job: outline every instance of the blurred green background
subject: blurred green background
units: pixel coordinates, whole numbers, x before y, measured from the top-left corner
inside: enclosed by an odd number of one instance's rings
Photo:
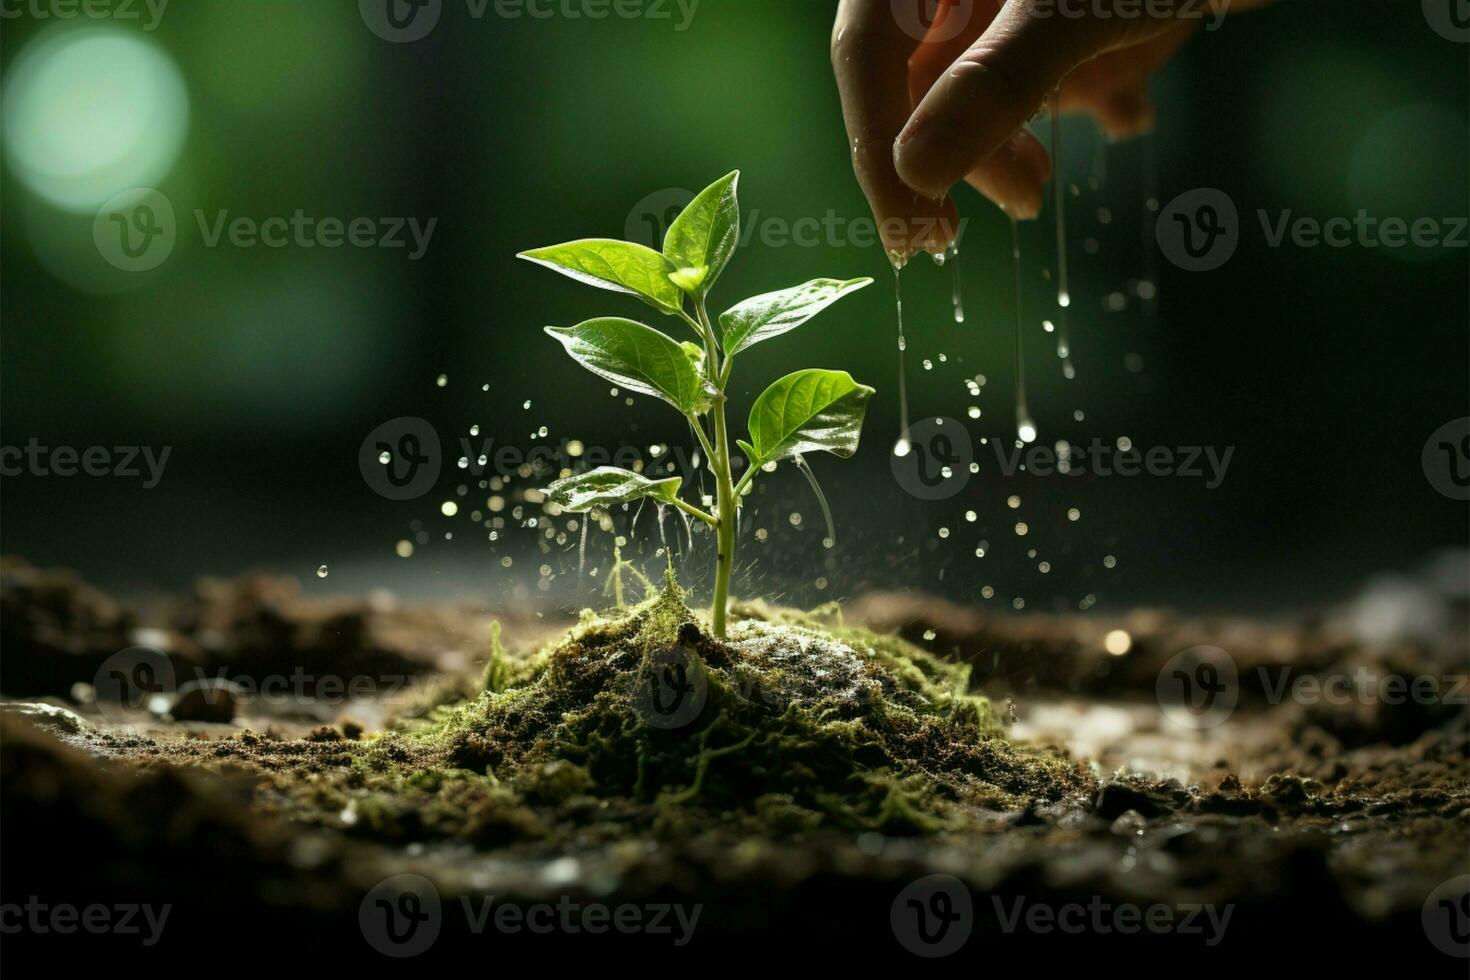
[[[0,548],[126,590],[178,587],[196,576],[261,568],[299,575],[318,592],[387,586],[421,594],[533,595],[551,567],[553,601],[582,601],[597,585],[577,577],[576,539],[542,548],[541,529],[486,530],[438,508],[466,480],[452,463],[467,429],[529,449],[534,431],[606,446],[688,442],[682,422],[646,399],[628,408],[539,331],[597,314],[644,316],[636,302],[579,287],[513,258],[520,249],[581,237],[621,237],[651,192],[698,188],[739,166],[746,219],[766,228],[831,214],[845,226],[867,215],[851,170],[827,50],[834,3],[777,0],[701,0],[685,31],[676,4],[667,19],[505,18],[450,0],[425,39],[396,45],[373,34],[352,0],[174,0],[151,31],[141,21],[13,17],[0,34],[5,90],[0,373],[0,443],[173,447],[158,487],[116,477],[4,477]],[[1450,217],[1470,213],[1470,48],[1436,34],[1416,3],[1287,1],[1197,37],[1155,82],[1160,130],[1144,142],[1108,146],[1083,119],[1066,121],[1062,177],[1071,187],[1074,381],[1064,380],[1039,322],[1055,315],[1044,276],[1056,260],[1049,213],[1022,230],[1030,402],[1044,441],[1130,438],[1134,445],[1236,447],[1226,480],[1004,477],[981,445],[982,472],[955,499],[927,504],[904,494],[889,474],[888,451],[898,430],[892,277],[879,248],[836,243],[744,248],[719,285],[714,307],[819,276],[875,276],[877,284],[796,334],[754,350],[738,367],[736,419],[767,382],[797,366],[841,367],[878,388],[862,453],[853,462],[813,461],[838,517],[838,547],[823,552],[819,514],[797,473],[769,477],[746,539],[742,588],[807,602],[901,584],[1007,609],[1157,602],[1193,607],[1274,608],[1339,596],[1376,570],[1406,568],[1470,538],[1466,506],[1434,492],[1419,463],[1429,433],[1470,410],[1470,253],[1464,248],[1269,248],[1255,215]],[[918,262],[905,273],[913,418],[983,409],[973,437],[1013,440],[1010,229],[995,209],[963,188],[965,325],[950,319],[950,272]],[[405,249],[206,246],[193,212],[265,219],[301,210],[312,217],[437,219],[426,255],[412,262]],[[1222,188],[1239,206],[1245,230],[1235,258],[1213,273],[1184,273],[1158,257],[1145,199],[1167,201],[1194,187]],[[378,423],[411,414],[435,424],[449,457],[436,492],[412,503],[383,500],[359,476],[358,446]],[[91,235],[101,201],[138,184],[159,189],[177,210],[178,243],[157,269],[124,273],[102,259]],[[125,39],[72,66],[26,65],[78,30]],[[1136,282],[1158,278],[1157,306],[1139,301]],[[647,517],[638,532],[645,560],[658,539]],[[685,572],[697,588],[708,574],[697,555]],[[988,380],[978,400],[964,386],[978,373]],[[612,547],[595,535],[591,565]]]

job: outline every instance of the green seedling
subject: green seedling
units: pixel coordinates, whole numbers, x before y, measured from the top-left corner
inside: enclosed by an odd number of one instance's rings
[[[627,390],[661,399],[686,417],[717,485],[714,506],[709,512],[680,498],[682,477],[655,479],[621,468],[604,467],[556,481],[544,493],[568,512],[581,513],[647,498],[677,508],[714,529],[717,539],[711,630],[719,637],[725,636],[731,573],[735,556],[737,513],[757,474],[767,465],[820,450],[846,459],[856,452],[866,406],[875,389],[858,383],[842,370],[802,369],[777,380],[756,399],[748,419],[749,439],[735,442],[747,461],[739,481],[734,480],[726,398],[735,357],[752,346],[797,328],[846,295],[872,283],[866,278],[843,281],[823,279],[745,300],[720,316],[718,329],[706,310],[709,293],[731,258],[741,237],[736,171],[701,192],[669,227],[661,253],[639,244],[603,239],[583,240],[521,253],[521,257],[595,287],[635,296],[660,313],[684,321],[699,341],[679,343],[661,331],[630,319],[608,317],[592,319],[572,327],[545,328],[581,366]]]

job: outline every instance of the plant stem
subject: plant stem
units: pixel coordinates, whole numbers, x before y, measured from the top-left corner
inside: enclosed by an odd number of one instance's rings
[[[717,556],[711,627],[714,635],[722,640],[726,635],[726,628],[729,588],[736,544],[735,526],[737,508],[731,471],[731,460],[725,412],[726,398],[724,388],[729,376],[729,363],[720,364],[718,344],[704,303],[701,299],[696,306],[706,345],[708,373],[718,381],[711,412],[715,437],[714,454],[710,461],[717,488]]]

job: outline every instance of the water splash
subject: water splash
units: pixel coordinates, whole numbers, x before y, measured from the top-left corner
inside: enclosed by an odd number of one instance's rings
[[[835,547],[836,540],[835,533],[835,525],[827,499],[821,489],[814,473],[802,455],[798,453],[793,456],[793,460],[796,466],[806,479],[814,494],[824,518],[827,534],[823,541],[823,547],[828,548]]]
[[[590,522],[587,515],[583,515],[579,547],[579,560],[578,569],[579,579],[584,576],[585,571],[588,537]]]

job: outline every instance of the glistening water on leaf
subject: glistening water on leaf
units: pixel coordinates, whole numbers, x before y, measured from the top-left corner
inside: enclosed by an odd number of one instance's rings
[[[681,290],[669,278],[676,268],[666,257],[642,245],[612,240],[593,239],[573,242],[520,253],[519,257],[539,264],[588,285],[636,296],[665,314],[676,315],[682,311],[683,299]]]
[[[795,457],[827,509],[802,453],[824,451],[845,459],[856,453],[866,406],[875,390],[836,370],[808,369],[793,372],[770,386],[757,400],[749,417],[750,441],[738,441],[749,462],[738,484],[733,477],[732,445],[726,421],[727,391],[736,354],[801,326],[841,298],[871,283],[871,279],[824,279],[746,300],[722,315],[718,335],[705,303],[709,291],[729,262],[739,242],[738,170],[702,191],[669,227],[662,255],[644,247],[610,240],[588,240],[521,253],[521,257],[596,287],[634,295],[665,313],[679,316],[698,336],[702,344],[680,343],[643,323],[616,317],[595,318],[569,328],[545,328],[582,367],[629,390],[659,398],[676,408],[686,418],[716,485],[715,508],[706,511],[681,499],[682,477],[655,480],[627,470],[608,466],[557,481],[545,490],[551,502],[578,514],[651,498],[662,509],[670,505],[713,528],[717,537],[711,628],[716,637],[725,637],[731,573],[735,555],[739,507],[764,464]]]

